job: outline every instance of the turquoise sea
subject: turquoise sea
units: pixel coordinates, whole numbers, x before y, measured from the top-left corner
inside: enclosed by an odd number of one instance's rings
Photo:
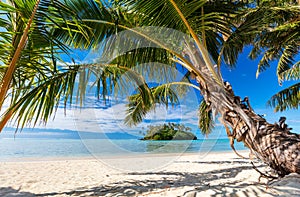
[[[45,132],[44,130],[30,130],[15,134],[11,131],[0,133],[0,161],[23,159],[29,158],[44,159],[50,158],[77,157],[110,156],[129,155],[146,154],[169,153],[182,153],[213,152],[230,151],[229,140],[225,138],[213,139],[202,139],[191,141],[140,141],[138,136],[134,136],[124,133],[119,133],[99,134],[83,132],[53,130]],[[236,143],[235,147],[238,150],[247,150],[242,143]]]

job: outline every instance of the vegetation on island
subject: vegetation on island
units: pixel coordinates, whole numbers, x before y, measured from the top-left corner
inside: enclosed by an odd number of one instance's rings
[[[142,121],[146,115],[160,105],[170,106],[179,104],[179,97],[185,94],[186,87],[193,88],[203,98],[199,108],[199,126],[204,134],[212,131],[215,116],[220,116],[234,150],[234,141],[241,141],[259,158],[282,176],[293,172],[300,173],[300,135],[292,133],[285,122],[286,118],[282,117],[278,123],[270,123],[264,118],[257,114],[250,104],[250,98],[241,98],[235,94],[229,82],[224,81],[221,71],[222,66],[233,68],[245,46],[251,46],[252,50],[248,57],[254,59],[261,58],[257,68],[257,76],[269,67],[272,61],[278,61],[276,72],[280,84],[288,80],[295,80],[294,84],[274,95],[268,103],[278,111],[289,109],[296,109],[300,106],[299,81],[300,75],[299,62],[296,58],[299,53],[299,23],[299,0],[283,0],[277,1],[269,0],[229,1],[191,0],[120,0],[116,1],[112,0],[11,0],[0,3],[1,17],[0,48],[0,80],[0,107],[1,111],[0,132],[9,121],[13,119],[17,126],[21,128],[28,124],[46,123],[55,113],[57,107],[62,103],[65,107],[74,101],[73,94],[77,91],[78,101],[81,105],[91,83],[95,86],[97,97],[106,100],[112,91],[124,91],[130,86],[134,86],[136,90],[128,98],[128,108],[125,122],[129,125],[135,125]],[[101,49],[99,60],[78,64],[72,57],[73,49]],[[152,65],[155,63],[160,63],[184,73],[184,78],[179,80],[164,68]],[[150,86],[145,79],[153,77],[161,81],[155,86]],[[137,69],[137,65],[150,63],[143,71]],[[62,53],[69,57],[71,61],[64,61],[61,57]],[[9,101],[8,108],[3,108],[5,101]]]
[[[192,128],[184,126],[183,124],[175,123],[170,123],[166,124],[153,126],[152,125],[148,126],[148,128],[146,132],[146,135],[141,139],[144,140],[197,140],[197,138],[191,131],[190,133],[191,129]]]

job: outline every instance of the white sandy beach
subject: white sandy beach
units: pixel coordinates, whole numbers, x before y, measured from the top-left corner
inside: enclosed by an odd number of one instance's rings
[[[190,196],[188,197],[197,196],[242,196],[246,197],[259,196],[300,196],[300,175],[290,174],[283,179],[274,181],[270,184],[266,184],[266,179],[262,179],[259,183],[259,173],[254,170],[249,160],[239,158],[232,152],[224,153],[210,153],[206,155],[196,154],[185,154],[180,156],[164,155],[140,155],[128,157],[92,158],[54,159],[48,160],[38,159],[30,159],[17,161],[3,162],[0,163],[0,196]],[[261,163],[255,162],[261,171],[267,169]],[[242,154],[247,155],[245,151]]]

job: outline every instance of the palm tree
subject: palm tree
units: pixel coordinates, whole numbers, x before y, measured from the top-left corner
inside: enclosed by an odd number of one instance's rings
[[[296,59],[299,54],[299,48],[300,44],[299,39],[299,1],[290,1],[286,0],[274,1],[265,0],[263,1],[254,1],[256,4],[255,8],[252,6],[245,10],[244,10],[236,17],[237,21],[237,28],[226,41],[223,47],[233,49],[228,55],[224,55],[227,57],[226,61],[230,64],[234,64],[236,60],[236,56],[240,50],[242,50],[245,45],[252,45],[253,47],[249,55],[252,60],[261,56],[261,58],[257,70],[257,76],[269,67],[271,61],[278,60],[277,71],[278,81],[281,85],[284,81],[291,80],[299,80],[300,73],[299,70],[299,61]],[[300,83],[296,83],[272,96],[267,104],[275,108],[275,111],[282,111],[288,109],[298,109],[300,102],[300,96],[299,92],[300,88]]]
[[[284,117],[278,123],[270,124],[263,118],[254,112],[249,103],[248,97],[243,100],[235,95],[229,83],[223,81],[218,65],[215,67],[208,54],[204,38],[207,36],[203,30],[205,22],[197,26],[193,21],[202,21],[195,18],[197,12],[203,8],[206,2],[192,1],[176,1],[169,0],[158,4],[151,1],[126,1],[133,12],[142,17],[141,25],[145,24],[156,25],[162,25],[179,29],[183,32],[187,32],[192,38],[192,40],[185,39],[181,44],[177,42],[182,48],[179,54],[170,47],[175,43],[166,44],[165,38],[157,38],[148,34],[147,31],[131,29],[131,31],[145,39],[149,39],[172,55],[175,62],[181,65],[194,75],[197,80],[198,86],[206,104],[205,110],[207,118],[220,114],[222,118],[221,121],[226,128],[228,136],[233,140],[241,141],[255,153],[257,157],[265,162],[274,169],[278,171],[279,175],[283,176],[289,173],[294,172],[300,173],[300,152],[299,148],[300,142],[299,135],[290,132],[290,130],[284,122]],[[154,108],[157,101],[149,99],[151,95],[146,97],[142,96],[149,93],[141,91],[130,99],[127,122],[139,122],[145,114]],[[225,55],[228,55],[230,51],[225,49],[221,52]],[[223,32],[221,28],[216,28],[218,33]],[[185,8],[194,8],[193,11]],[[169,98],[174,98],[173,93]],[[158,30],[156,35],[160,35]],[[118,46],[122,43],[118,42]]]
[[[102,55],[99,62],[81,67],[70,68],[65,72],[74,74],[58,81],[57,78],[52,78],[44,83],[37,83],[35,88],[31,88],[14,103],[8,112],[14,115],[19,114],[14,118],[23,123],[29,121],[34,117],[46,121],[55,106],[64,95],[66,103],[73,89],[75,73],[80,69],[80,81],[83,87],[82,96],[88,76],[95,75],[98,93],[104,95],[110,93],[109,88],[120,88],[124,82],[128,83],[132,81],[137,93],[129,97],[128,112],[125,121],[129,124],[136,124],[141,121],[146,114],[154,109],[160,103],[165,105],[174,104],[178,101],[178,93],[184,92],[183,86],[187,85],[199,90],[206,104],[201,105],[201,117],[211,120],[219,114],[232,144],[234,140],[241,141],[261,159],[283,176],[292,172],[300,173],[300,135],[292,134],[282,118],[278,124],[271,124],[254,112],[249,103],[248,97],[243,100],[235,95],[229,83],[224,82],[220,71],[221,59],[229,62],[235,58],[237,54],[247,41],[254,38],[250,36],[233,50],[228,47],[237,34],[237,30],[242,31],[244,26],[237,26],[231,20],[239,15],[242,4],[230,3],[232,1],[216,2],[193,0],[164,0],[159,2],[150,0],[128,0],[107,2],[88,0],[66,0],[63,5],[78,14],[78,24],[90,30],[91,39],[84,39],[85,34],[74,31],[67,34],[60,31],[53,31],[53,35],[63,42],[76,47],[87,47],[94,48],[102,44]],[[186,69],[186,78],[180,81],[170,81],[167,75],[159,75],[165,83],[151,88],[146,82],[145,78],[158,71],[147,67],[149,75],[143,77],[135,65],[146,62],[160,62],[176,69],[179,65]],[[208,130],[212,128],[212,124],[208,123],[203,128]],[[70,14],[62,17],[70,21]],[[53,96],[52,105],[46,106]],[[66,74],[59,71],[58,76]],[[37,95],[48,95],[41,98]],[[39,113],[33,112],[39,108]],[[113,33],[117,36],[110,37]],[[148,25],[157,26],[153,28]],[[225,46],[220,50],[220,46]],[[196,79],[191,82],[192,78]]]
[[[151,111],[160,103],[167,105],[171,103],[176,104],[178,90],[170,87],[195,84],[186,81],[172,82],[150,88],[138,71],[133,69],[138,63],[149,62],[160,62],[175,67],[175,63],[187,69],[187,76],[194,77],[205,102],[202,107],[202,116],[212,120],[218,113],[222,116],[221,121],[224,125],[232,144],[234,140],[241,141],[255,153],[257,157],[265,162],[282,176],[294,172],[300,173],[300,142],[299,135],[292,133],[284,122],[284,118],[280,119],[279,123],[271,124],[254,112],[249,103],[248,97],[242,100],[235,95],[229,83],[223,81],[220,69],[218,53],[218,46],[223,45],[221,53],[223,59],[229,62],[234,59],[244,45],[254,39],[250,33],[247,39],[244,34],[244,40],[234,51],[228,48],[230,42],[238,35],[238,31],[246,30],[246,24],[253,31],[257,28],[246,23],[242,26],[234,26],[230,19],[239,13],[239,9],[234,10],[230,13],[226,12],[207,12],[211,6],[222,5],[225,10],[226,6],[232,6],[229,1],[221,4],[204,1],[168,0],[158,2],[146,0],[135,1],[131,0],[114,2],[117,7],[112,7],[115,21],[104,21],[103,18],[98,20],[81,17],[83,22],[90,22],[99,25],[103,24],[113,26],[119,32],[117,36],[106,39],[106,46],[103,53],[102,60],[109,56],[109,62],[100,62],[99,65],[110,67],[118,64],[117,68],[126,70],[130,76],[134,78],[137,89],[137,93],[129,97],[128,114],[125,120],[129,124],[135,124],[141,121],[146,114]],[[160,28],[143,28],[148,25],[162,27]],[[174,30],[186,33],[188,37],[181,34]],[[129,23],[123,19],[132,18]],[[205,128],[212,128],[209,124]],[[138,25],[142,28],[133,28]],[[207,50],[213,55],[210,57]],[[214,59],[218,64],[213,64]],[[122,30],[128,31],[123,34]],[[290,9],[291,13],[296,11]],[[145,45],[149,47],[145,49]]]

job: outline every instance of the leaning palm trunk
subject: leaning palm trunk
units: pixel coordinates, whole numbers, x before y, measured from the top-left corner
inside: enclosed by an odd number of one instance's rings
[[[216,64],[214,67],[206,50],[184,16],[181,11],[173,0],[170,0],[193,38],[194,42],[185,41],[185,48],[184,52],[193,66],[192,72],[195,72],[201,93],[208,106],[208,110],[215,116],[220,113],[221,117],[221,121],[224,125],[228,136],[231,140],[232,148],[234,140],[241,141],[260,159],[270,166],[273,169],[277,171],[279,176],[283,176],[295,172],[300,174],[300,135],[290,132],[290,130],[284,122],[286,118],[282,118],[278,124],[271,124],[254,112],[250,106],[248,98],[244,99],[245,103],[241,101],[240,97],[236,96],[228,82],[224,83],[221,76],[220,69]],[[231,130],[227,127],[231,127]]]
[[[279,124],[269,124],[266,120],[255,113],[247,103],[247,105],[240,103],[241,108],[249,118],[251,122],[250,126],[242,119],[236,111],[226,110],[224,116],[224,124],[230,125],[232,129],[232,133],[228,135],[237,141],[241,141],[256,154],[256,156],[266,163],[272,168],[277,171],[280,176],[283,176],[293,172],[300,173],[300,135],[290,132],[290,130],[284,122],[284,119],[280,120]]]
[[[215,116],[220,113],[221,117],[221,121],[224,125],[226,129],[228,137],[231,139],[231,144],[235,139],[239,142],[243,142],[256,156],[267,164],[273,169],[277,171],[279,176],[283,176],[295,172],[300,174],[300,135],[290,132],[291,129],[284,123],[285,119],[283,116],[279,123],[272,124],[268,123],[264,118],[254,112],[249,103],[248,97],[242,101],[239,97],[235,95],[229,83],[222,80],[220,73],[218,73],[217,68],[214,68],[217,75],[223,82],[219,84],[212,74],[203,58],[203,54],[190,44],[185,46],[186,48],[185,52],[189,58],[189,60],[198,70],[201,75],[201,80],[199,76],[197,81],[198,81],[201,92],[208,106],[208,110]]]

